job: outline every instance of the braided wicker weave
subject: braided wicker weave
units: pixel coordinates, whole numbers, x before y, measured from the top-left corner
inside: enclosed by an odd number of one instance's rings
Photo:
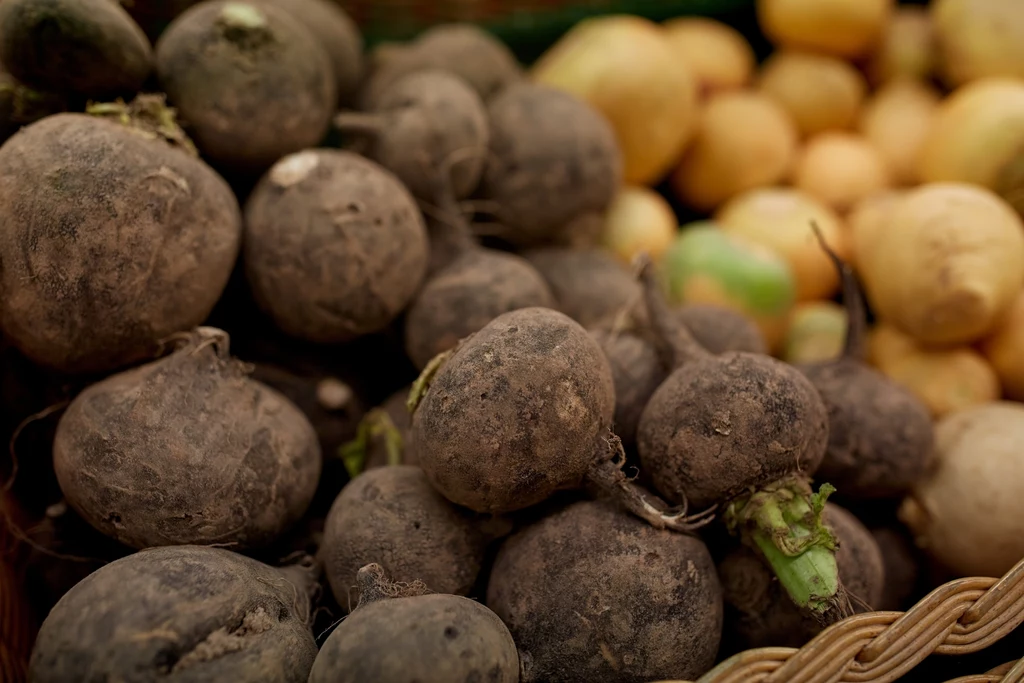
[[[765,648],[746,651],[729,658],[699,679],[697,683],[886,683],[898,680],[930,655],[962,655],[980,651],[994,644],[1024,622],[1024,563],[1023,559],[1002,578],[965,578],[952,581],[935,589],[907,612],[873,612],[855,615],[831,626],[799,650],[790,648]],[[957,678],[949,683],[1024,683],[1024,660],[1012,662],[980,675]]]

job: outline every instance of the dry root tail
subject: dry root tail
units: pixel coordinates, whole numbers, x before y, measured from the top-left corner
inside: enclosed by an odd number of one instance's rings
[[[672,507],[627,476],[622,468],[625,462],[625,454],[620,437],[613,434],[607,439],[605,448],[595,461],[587,477],[588,482],[620,504],[628,511],[657,529],[664,529],[685,533],[692,533],[714,521],[715,506],[693,515],[688,514],[688,505],[684,496],[681,497],[684,503],[676,507]]]
[[[407,583],[393,581],[381,565],[373,563],[364,566],[357,571],[357,579],[360,595],[356,609],[372,602],[384,599],[419,596],[433,593],[421,580]]]

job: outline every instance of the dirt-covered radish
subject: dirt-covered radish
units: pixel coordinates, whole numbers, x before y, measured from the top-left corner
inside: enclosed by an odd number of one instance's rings
[[[696,679],[712,667],[719,644],[723,614],[722,590],[706,545],[696,536],[656,530],[605,501],[583,501],[568,506],[515,533],[500,549],[488,583],[486,604],[507,624],[521,654],[523,683],[541,682],[584,683],[593,681],[637,683],[669,678]]]
[[[449,352],[433,360],[417,381],[410,400],[414,407],[411,438],[419,463],[433,486],[454,503],[482,513],[500,514],[523,509],[544,501],[558,491],[591,484],[611,491],[632,512],[661,528],[688,529],[701,521],[686,517],[685,511],[668,510],[658,499],[626,479],[621,469],[621,442],[610,433],[615,400],[611,368],[598,343],[585,329],[563,313],[533,306],[500,315]]]
[[[546,86],[523,82],[509,86],[488,103],[492,147],[479,194],[494,203],[495,219],[505,229],[500,235],[513,244],[527,246],[551,241],[559,230],[581,216],[606,210],[615,198],[623,177],[622,155],[610,124],[594,109],[575,96]]]
[[[126,94],[133,95],[140,90],[153,68],[153,50],[145,34],[118,3],[107,0],[5,0],[0,6],[0,60],[15,78],[28,86],[45,91],[95,98]]]
[[[381,565],[394,580],[406,583],[421,580],[437,592],[467,596],[477,580],[488,543],[511,530],[509,522],[476,514],[453,505],[432,487],[419,466],[400,465],[370,470],[356,477],[342,490],[328,514],[319,555],[336,600],[344,610],[356,605],[360,596],[356,578],[360,568],[372,561]]]
[[[75,113],[53,115],[26,127],[0,147],[0,277],[0,327],[12,343],[37,363],[70,372],[104,372],[147,357],[164,336],[202,324],[225,288],[238,253],[242,232],[240,210],[227,183],[192,153],[192,147],[158,97],[138,97],[131,105],[107,104],[92,107],[93,116]]]
[[[626,446],[633,446],[640,417],[650,398],[669,374],[671,367],[665,353],[644,323],[646,316],[639,323],[630,316],[644,316],[643,306],[626,306],[617,316],[591,329],[607,358],[611,367],[615,389],[615,407],[614,430]],[[729,351],[748,351],[752,353],[766,353],[766,344],[758,328],[745,316],[730,309],[714,305],[690,304],[673,309],[672,313],[703,346],[714,354]],[[642,304],[642,297],[635,303]]]
[[[422,582],[404,584],[393,582],[380,564],[369,564],[358,571],[360,599],[357,609],[337,626],[323,644],[310,672],[309,683],[445,683],[477,681],[491,683],[519,683],[520,664],[515,644],[508,629],[492,611],[478,602],[461,596],[431,592]]]
[[[701,346],[712,353],[719,354],[729,351],[740,351],[764,354],[768,353],[767,343],[759,328],[746,316],[726,307],[709,304],[688,304],[679,308],[675,314],[690,333]]]
[[[458,76],[473,88],[484,101],[496,95],[509,85],[523,78],[522,69],[511,50],[498,39],[477,25],[466,23],[447,23],[434,26],[420,34],[415,40],[391,50],[385,59],[377,59],[361,90],[360,101],[363,107],[372,106],[375,96],[396,80],[416,71],[440,69]]]
[[[281,157],[319,144],[327,132],[337,104],[337,88],[329,55],[310,31],[281,8],[232,0],[207,0],[185,11],[168,26],[156,45],[156,64],[160,85],[181,114],[204,157],[217,166],[245,176],[258,175]]]
[[[84,683],[96,681],[203,683],[232,680],[259,683],[305,683],[318,650],[310,629],[310,598],[319,572],[307,561],[278,569],[224,549],[184,545],[144,550],[115,561],[88,575],[61,599],[43,622],[30,662],[29,679],[38,683]]]
[[[424,220],[413,197],[394,175],[376,163],[350,152],[327,149],[310,149],[282,158],[264,175],[246,202],[244,254],[246,274],[256,300],[285,333],[314,342],[330,343],[346,341],[384,329],[405,309],[419,288],[427,270],[428,242]]]
[[[552,246],[528,250],[523,255],[549,284],[556,303],[555,307],[587,328],[611,325],[626,311],[627,320],[642,312],[642,290],[628,268],[604,249],[559,247]]]
[[[225,544],[233,548],[261,547],[276,538],[304,514],[316,490],[322,464],[316,432],[299,409],[282,395],[248,377],[248,367],[229,355],[227,333],[203,326],[185,336],[178,349],[160,360],[116,374],[87,388],[74,399],[60,419],[53,446],[54,469],[67,501],[95,528],[131,547]]]
[[[636,436],[641,465],[649,474],[657,490],[671,501],[700,507],[721,505],[727,525],[763,554],[796,604],[827,623],[849,614],[849,604],[836,570],[834,535],[821,523],[821,511],[827,491],[812,495],[810,480],[825,454],[828,442],[828,413],[820,396],[808,379],[797,369],[767,355],[739,351],[713,355],[698,344],[667,306],[649,262],[641,267],[650,321],[671,353],[675,368],[653,395],[642,413]]]
[[[765,647],[801,647],[822,630],[822,624],[799,611],[767,567],[750,549],[740,546],[720,561],[718,565],[726,609],[724,638],[733,648],[746,649]],[[854,600],[854,611],[861,612],[878,609],[887,580],[882,554],[872,535],[854,515],[832,503],[827,503],[824,512],[824,522],[835,533],[839,546],[836,557],[840,579]]]
[[[364,75],[365,67],[363,53],[364,41],[358,26],[340,4],[331,0],[255,0],[263,3],[281,8],[308,29],[329,55],[334,72],[339,100],[343,103],[353,102]]]
[[[796,366],[814,383],[829,410],[829,443],[827,451],[816,473],[816,478],[834,485],[845,498],[893,497],[902,494],[926,475],[933,459],[934,433],[931,416],[926,406],[913,394],[867,364],[865,360],[867,323],[864,301],[859,283],[851,267],[833,252],[818,232],[822,247],[833,261],[842,281],[843,296],[848,318],[845,346],[838,358]]]
[[[434,266],[439,269],[431,275],[412,301],[406,313],[404,331],[406,352],[415,366],[421,370],[437,355],[454,347],[460,340],[477,331],[503,313],[527,307],[555,307],[555,299],[543,276],[523,257],[512,253],[481,247],[474,239],[470,228],[454,200],[450,184],[433,182],[438,210],[445,214],[435,227],[432,244]]]
[[[482,176],[489,144],[489,128],[485,105],[473,89],[455,75],[439,70],[415,72],[394,81],[377,96],[369,112],[341,113],[333,121],[342,132],[368,137],[368,145],[365,154],[396,174],[413,194],[423,199],[434,199],[438,169],[450,169],[452,191],[456,199],[463,199],[476,189]]]

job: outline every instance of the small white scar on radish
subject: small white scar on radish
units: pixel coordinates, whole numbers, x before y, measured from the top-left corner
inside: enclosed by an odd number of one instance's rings
[[[287,156],[275,165],[270,174],[270,180],[279,187],[286,188],[301,182],[319,165],[319,157],[315,151],[309,150]]]

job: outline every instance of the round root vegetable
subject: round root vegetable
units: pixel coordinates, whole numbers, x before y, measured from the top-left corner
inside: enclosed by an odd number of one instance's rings
[[[282,394],[299,408],[316,431],[322,454],[334,454],[338,448],[349,440],[363,410],[351,387],[335,377],[329,376],[304,376],[270,363],[253,363],[251,378],[266,385]]]
[[[917,486],[901,507],[900,516],[916,535],[918,544],[931,556],[960,576],[1001,577],[1024,556],[1024,537],[1019,532],[1021,498],[1019,493],[1024,477],[1024,460],[1020,456],[1024,435],[1024,406],[1018,403],[997,401],[957,411],[943,418],[936,426],[937,466],[931,476]]]
[[[744,649],[767,647],[801,647],[823,629],[821,624],[798,611],[767,568],[748,548],[739,547],[720,561],[718,567],[725,603],[725,638],[732,646]],[[848,511],[832,503],[827,503],[824,512],[825,523],[834,533],[839,543],[836,558],[840,579],[861,612],[877,609],[888,581],[881,551],[870,532]]]
[[[850,128],[855,122],[866,93],[867,85],[860,73],[847,62],[825,55],[805,52],[782,50],[770,56],[761,69],[758,86],[761,93],[778,103],[790,116],[800,134],[808,136],[827,130]]]
[[[414,409],[411,438],[421,465],[432,485],[449,500],[477,512],[499,514],[520,510],[544,501],[558,491],[590,484],[610,490],[630,511],[658,527],[688,530],[704,518],[688,518],[684,511],[666,510],[661,502],[626,479],[621,469],[621,443],[609,433],[614,413],[615,392],[610,366],[599,344],[584,328],[563,313],[544,308],[525,308],[499,316],[447,354],[434,360],[417,381],[410,399]]]
[[[872,364],[894,381],[906,387],[924,403],[935,418],[975,405],[997,400],[1000,394],[999,380],[993,368],[981,354],[971,347],[931,349],[920,346],[911,338],[890,325],[880,324],[873,330],[869,342],[869,354]]]
[[[844,347],[839,357],[796,366],[812,381],[829,410],[829,446],[815,476],[834,485],[847,498],[876,498],[900,495],[925,476],[932,462],[934,438],[931,416],[926,406],[909,391],[866,364],[866,314],[859,284],[851,269],[822,240],[822,248],[833,260],[843,282],[843,297],[849,323]]]
[[[247,176],[261,172],[283,156],[318,144],[326,134],[338,99],[334,74],[328,54],[309,30],[278,7],[227,0],[206,0],[184,12],[170,24],[156,45],[156,63],[160,85],[191,127],[190,131],[202,153],[216,165]]]
[[[789,171],[797,153],[797,132],[790,118],[780,106],[763,95],[753,92],[739,91],[714,94],[702,108],[694,140],[671,179],[674,190],[687,204],[699,210],[708,211],[741,192],[757,187],[773,185],[782,181]]]
[[[316,582],[316,571],[303,565],[277,569],[223,549],[189,546],[147,549],[115,561],[94,572],[72,588],[51,611],[42,626],[30,662],[30,679],[39,683],[83,683],[96,680],[116,680],[131,683],[159,680],[192,683],[239,680],[256,683],[305,683],[318,651],[309,626],[311,589]]]
[[[329,55],[335,78],[337,95],[342,103],[353,102],[364,75],[363,39],[358,26],[339,4],[330,0],[255,0],[266,4],[276,6],[286,11],[309,31]]]
[[[419,288],[427,270],[428,246],[426,226],[413,197],[395,176],[376,163],[350,152],[317,148],[282,158],[264,175],[249,198],[245,209],[246,225],[244,255],[247,277],[257,301],[285,333],[319,343],[341,342],[384,329],[405,309]]]
[[[849,607],[835,568],[835,538],[821,523],[821,511],[828,489],[812,495],[809,482],[828,446],[828,415],[824,403],[809,380],[795,368],[766,355],[738,351],[714,355],[699,346],[665,304],[649,267],[642,269],[649,315],[664,344],[672,350],[674,370],[655,392],[642,413],[636,436],[642,469],[647,470],[657,490],[674,502],[687,502],[699,508],[717,504],[725,508],[725,522],[748,543],[758,548],[780,579],[795,603],[826,624],[847,615]]]
[[[921,82],[905,79],[890,82],[882,86],[867,102],[862,112],[858,125],[859,132],[871,143],[886,162],[892,181],[898,185],[914,185],[918,179],[918,160],[940,101],[940,95],[933,87]]]
[[[389,50],[386,58],[379,59],[376,68],[372,69],[361,90],[360,99],[361,107],[372,107],[376,95],[393,81],[418,70],[437,69],[452,73],[467,82],[485,102],[523,78],[522,69],[511,50],[497,38],[478,26],[467,23],[449,23],[437,25],[423,32],[411,43]]]
[[[28,125],[48,116],[66,111],[68,103],[65,96],[37,91],[26,86],[7,73],[0,63],[0,145],[22,127]]]
[[[513,244],[524,246],[549,241],[554,232],[587,213],[602,212],[610,205],[622,181],[622,157],[612,128],[600,113],[575,96],[546,86],[524,82],[509,86],[489,102],[489,118],[491,133],[490,155],[480,192],[482,196],[494,202],[497,221],[507,229],[501,236]]]
[[[649,188],[627,185],[620,190],[606,212],[600,237],[601,246],[609,250],[625,263],[631,263],[638,253],[646,253],[653,259],[658,259],[670,246],[678,231],[679,222],[671,206],[661,194]]]
[[[135,93],[140,90],[153,68],[153,50],[145,34],[118,3],[105,0],[5,0],[0,6],[0,60],[15,78],[33,88],[61,94],[72,94],[93,98]]]
[[[338,625],[324,643],[313,665],[308,683],[451,683],[457,681],[499,683],[519,683],[520,663],[516,648],[508,629],[492,611],[474,600],[459,596],[443,594],[427,594],[422,584],[402,585],[391,581],[379,564],[371,564],[359,569],[360,602],[354,612]]]
[[[710,304],[689,304],[680,308],[675,314],[700,346],[714,354],[721,354],[730,351],[740,351],[765,354],[769,352],[762,332],[745,315],[721,306]]]
[[[855,134],[843,132],[825,132],[815,136],[808,141],[797,160],[794,171],[794,186],[824,202],[839,214],[845,214],[862,199],[884,191],[890,184],[889,172],[884,158],[879,151],[864,138]]]
[[[1014,0],[935,0],[929,8],[939,46],[941,74],[949,85],[956,86],[975,80],[991,76],[1024,77],[1024,20],[1020,4]]]
[[[649,186],[658,181],[676,162],[693,134],[699,109],[697,81],[681,61],[661,26],[643,17],[623,14],[587,18],[577,23],[538,59],[531,69],[531,80],[575,94],[599,111],[611,123],[622,150],[625,182]]]
[[[756,323],[770,348],[776,348],[781,341],[787,316],[794,303],[796,288],[793,274],[787,262],[768,248],[728,234],[712,222],[699,222],[684,226],[679,236],[661,260],[660,270],[670,301],[675,304],[711,304],[735,310]]]
[[[879,41],[873,49],[865,69],[872,82],[877,85],[900,81],[911,82],[924,82],[931,79],[938,65],[938,46],[934,25],[927,7],[916,5],[900,5],[895,7]]]
[[[1020,401],[1024,401],[1024,346],[1024,291],[1017,298],[1009,313],[994,333],[983,342],[982,350],[999,377],[1004,394],[1008,398]]]
[[[642,335],[630,331],[614,329],[591,329],[592,334],[598,342],[610,365],[615,393],[615,409],[612,428],[627,447],[635,444],[636,429],[642,412],[651,396],[664,380],[667,369],[656,346]]]
[[[655,530],[604,501],[583,501],[568,506],[515,533],[500,548],[488,585],[486,603],[508,626],[521,655],[523,683],[554,681],[569,683],[600,681],[611,683],[649,681],[671,676],[695,680],[713,666],[722,628],[722,593],[711,555],[702,541],[694,536]]]
[[[1024,84],[1019,79],[1001,78],[987,78],[969,84],[957,90],[942,102],[936,110],[919,154],[917,171],[923,182],[952,181],[970,183],[990,189],[1000,195],[1024,216]]]
[[[778,45],[821,52],[842,57],[859,57],[871,48],[882,34],[895,2],[891,0],[758,0],[756,5],[759,24],[771,40]]]
[[[67,372],[104,372],[150,356],[161,338],[204,322],[224,290],[237,257],[242,232],[240,211],[233,194],[222,178],[192,154],[190,144],[158,98],[140,97],[130,105],[97,105],[91,109],[96,115],[68,114],[52,115],[23,129],[0,148],[0,278],[0,324],[6,337],[33,361]]]
[[[702,96],[725,90],[740,89],[749,84],[756,67],[755,53],[745,37],[729,25],[713,19],[704,17],[679,17],[665,21],[662,25],[677,56],[696,78],[699,91]]]
[[[870,530],[872,535],[881,552],[884,565],[885,583],[880,600],[872,606],[878,611],[905,611],[908,607],[908,603],[914,595],[920,572],[920,568],[917,550],[903,528],[884,527]]]
[[[805,192],[794,188],[773,187],[753,190],[737,196],[718,210],[714,218],[724,232],[768,248],[787,260],[795,278],[797,301],[804,301],[828,298],[838,290],[839,279],[829,259],[816,244],[810,225],[816,223],[828,242],[844,258],[848,252],[848,241],[840,218],[829,206]]]
[[[872,307],[881,319],[894,324],[923,343],[950,345],[974,342],[989,333],[1008,311],[1024,285],[1024,222],[1007,203],[990,191],[964,183],[931,183],[910,190],[886,215],[885,238],[866,251],[858,265]]]
[[[635,306],[641,299],[641,290],[628,268],[606,251],[599,249],[576,249],[564,247],[547,247],[524,252],[524,256],[547,282],[557,305],[553,306],[587,329],[612,324],[626,310]]]
[[[439,263],[440,269],[429,278],[412,301],[405,316],[405,349],[412,363],[421,371],[437,355],[453,348],[460,340],[477,331],[501,314],[518,309],[532,307],[554,307],[555,299],[542,274],[522,256],[479,246],[448,191],[443,191],[440,203],[448,224],[441,223],[437,242],[444,242],[448,253]]]
[[[781,358],[790,364],[809,363],[831,359],[841,354],[847,337],[848,317],[843,307],[832,301],[812,301],[797,305],[791,314],[782,353]]]
[[[454,506],[432,487],[420,467],[400,465],[371,470],[357,476],[340,492],[327,517],[320,557],[334,596],[343,609],[355,604],[359,595],[356,578],[360,568],[372,560],[381,565],[397,582],[423,581],[431,590],[466,596],[475,585],[489,541],[510,531],[510,526],[499,519],[487,519]]]
[[[95,528],[131,547],[218,543],[241,547],[259,547],[272,541],[302,516],[313,498],[321,470],[321,454],[316,432],[298,408],[279,393],[249,378],[245,365],[229,356],[227,333],[208,327],[195,330],[177,350],[160,360],[116,374],[89,387],[73,400],[59,422],[53,446],[54,470],[68,502]]]
[[[885,245],[885,232],[894,228],[887,221],[889,212],[905,194],[905,190],[890,190],[864,198],[856,204],[846,217],[852,260],[856,269],[860,271],[860,264],[869,258],[870,251],[879,245]]]
[[[369,113],[344,113],[335,118],[335,126],[345,132],[367,135],[370,142],[365,154],[395,174],[415,196],[425,199],[435,199],[437,168],[450,169],[450,184],[455,199],[463,199],[475,190],[483,173],[489,141],[487,112],[478,94],[460,78],[446,71],[418,71],[393,81],[378,94]]]

